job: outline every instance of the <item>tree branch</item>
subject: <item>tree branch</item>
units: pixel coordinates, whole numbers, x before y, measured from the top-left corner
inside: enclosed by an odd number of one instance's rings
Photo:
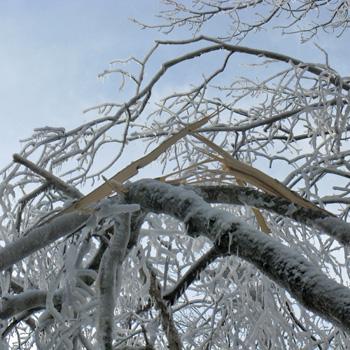
[[[0,319],[7,319],[17,314],[30,310],[41,309],[44,304],[45,306],[47,293],[46,291],[33,290],[29,290],[16,295],[10,295],[2,298],[0,305]],[[53,299],[54,305],[60,304],[62,300],[62,293],[59,291],[55,293]]]
[[[161,315],[161,320],[163,329],[167,337],[168,341],[168,345],[170,350],[182,350],[182,343],[173,320],[171,308],[168,307],[161,294],[161,288],[156,278],[156,274],[150,266],[148,268],[150,272],[150,296],[154,299],[156,306],[159,310]]]
[[[26,236],[22,237],[0,249],[0,271],[2,271],[23,259],[38,250],[45,247],[56,240],[76,231],[83,226],[90,216],[90,213],[78,212],[63,214],[55,218],[50,222],[29,231]]]
[[[256,190],[248,187],[241,187],[233,185],[226,186],[197,186],[191,188],[198,192],[207,201],[211,203],[233,204],[238,205],[245,205],[273,212],[277,214],[294,220],[298,222],[322,231],[345,245],[350,244],[350,224],[336,217],[328,215],[325,211],[311,208],[306,208],[282,198],[262,192]]]
[[[23,157],[18,154],[13,154],[13,160],[17,163],[24,165],[35,173],[46,179],[49,183],[55,186],[55,187],[63,192],[71,198],[78,199],[82,197],[82,195],[79,191],[51,173],[35,164],[27,159]]]
[[[115,299],[116,293],[115,286],[120,286],[121,272],[121,266],[124,260],[130,235],[130,218],[131,214],[120,214],[115,220],[113,227],[114,227],[114,231],[108,247],[104,254],[100,265],[99,276],[99,301],[98,324],[98,336],[100,339],[102,348],[105,350],[112,350],[113,332],[113,323],[115,304]]]
[[[15,226],[18,233],[20,231],[21,221],[23,210],[27,203],[31,200],[38,196],[41,193],[45,191],[49,188],[51,184],[47,182],[46,182],[25,196],[21,198],[18,202],[19,207],[16,214],[16,219]]]
[[[140,204],[143,208],[156,213],[165,213],[183,221],[187,227],[188,234],[193,237],[204,235],[213,241],[223,254],[229,252],[251,263],[270,278],[285,289],[297,300],[307,308],[335,324],[350,332],[350,290],[327,277],[322,271],[307,260],[300,254],[285,246],[269,236],[252,228],[234,216],[207,204],[202,198],[192,191],[151,180],[142,180],[135,183],[128,185],[129,191],[126,196],[127,202]]]
[[[214,246],[207,252],[196,261],[192,265],[181,279],[170,289],[163,295],[164,300],[166,300],[170,305],[174,305],[175,303],[181,296],[190,285],[198,278],[200,273],[212,262],[218,257],[224,255]]]

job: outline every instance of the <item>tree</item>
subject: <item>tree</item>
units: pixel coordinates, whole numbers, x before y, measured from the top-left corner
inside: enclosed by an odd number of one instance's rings
[[[303,41],[313,38],[319,30],[344,32],[348,26],[348,2],[301,1],[296,3],[259,1],[194,1],[190,4],[167,0],[159,24],[139,24],[145,28],[155,28],[181,39],[159,39],[144,57],[115,62],[101,76],[120,75],[129,95],[124,101],[101,104],[85,111],[98,114],[94,119],[72,130],[48,127],[37,129],[11,164],[1,171],[1,239],[0,260],[2,297],[0,311],[3,348],[38,349],[232,349],[332,349],[348,349],[350,326],[350,303],[348,247],[350,240],[348,217],[349,211],[349,81],[329,66],[327,53],[325,64],[310,63],[276,52],[241,46],[241,42],[258,30],[271,30],[272,23],[285,33],[302,34]],[[210,21],[226,19],[229,26],[228,32],[209,37]],[[171,56],[154,72],[152,63],[163,49]],[[156,163],[154,179],[145,179],[139,172]],[[188,25],[195,35],[184,40],[176,30]],[[181,82],[181,91],[166,93],[168,81]],[[121,162],[135,154],[132,162],[121,170]],[[257,20],[243,20],[255,10]],[[146,144],[145,154],[136,156]]]

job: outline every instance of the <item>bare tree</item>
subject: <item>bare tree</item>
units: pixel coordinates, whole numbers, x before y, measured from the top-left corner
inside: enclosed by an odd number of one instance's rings
[[[317,10],[331,16],[320,15],[319,20],[297,30],[314,35],[318,29],[347,28],[347,2],[269,2],[193,1],[192,7],[168,0],[169,10],[161,14],[166,23],[154,26],[171,33],[180,25],[190,25],[197,35],[187,39],[159,39],[144,57],[115,61],[101,76],[119,75],[128,98],[122,101],[104,103],[85,110],[94,118],[72,130],[46,127],[35,130],[13,162],[1,171],[0,201],[1,341],[0,346],[12,349],[239,349],[348,349],[350,331],[349,246],[350,240],[349,207],[350,179],[349,114],[349,81],[329,66],[328,59],[325,64],[311,63],[280,53],[237,45],[232,39],[242,39],[281,14],[289,16],[288,29],[301,25]],[[217,15],[226,15],[234,28],[227,36],[208,36],[201,28]],[[241,12],[255,10],[261,19],[251,24],[244,23]],[[145,179],[140,171],[155,164],[153,179]],[[154,71],[155,63],[164,50],[171,56]],[[169,93],[169,81],[181,87]]]

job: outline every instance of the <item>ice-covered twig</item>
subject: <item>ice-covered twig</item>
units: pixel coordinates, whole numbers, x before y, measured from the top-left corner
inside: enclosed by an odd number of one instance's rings
[[[184,276],[171,288],[164,293],[163,298],[172,306],[181,296],[186,290],[195,280],[199,278],[200,273],[211,263],[218,257],[224,255],[214,246],[206,253],[197,260],[192,265],[186,272]]]
[[[337,1],[331,4],[327,2],[314,2],[306,1],[288,4],[259,0],[249,1],[214,1],[198,0],[194,1],[164,0],[165,9],[160,10],[157,17],[163,20],[154,24],[146,23],[133,19],[142,29],[156,29],[166,34],[172,33],[176,35],[176,29],[182,29],[186,27],[194,35],[205,31],[209,28],[219,27],[221,31],[216,34],[221,40],[230,41],[234,40],[239,41],[259,30],[265,29],[272,22],[273,31],[280,31],[281,35],[286,34],[290,35],[294,34],[299,35],[302,42],[306,42],[315,36],[319,31],[330,32],[338,32],[336,36],[341,36],[349,25],[348,4],[343,1]],[[223,16],[230,19],[227,23],[227,27],[222,28],[222,20]],[[245,12],[250,8],[251,12],[248,17]],[[284,20],[276,23],[277,18]]]
[[[25,158],[18,154],[14,154],[13,159],[14,161],[21,164],[25,166],[31,170],[35,173],[46,179],[46,181],[54,186],[59,190],[63,192],[71,198],[78,199],[82,197],[82,195],[79,191],[56,176],[46,170],[41,168],[37,165]]]
[[[31,310],[29,310],[21,313],[14,318],[8,325],[4,331],[2,332],[1,337],[4,338],[9,334],[10,334],[13,329],[21,322],[23,321],[29,326],[32,331],[34,331],[36,327],[36,323],[34,319],[30,317],[33,311]]]
[[[156,274],[149,264],[148,267],[150,274],[150,294],[154,301],[157,308],[160,312],[162,325],[164,331],[167,337],[169,349],[174,350],[182,350],[182,343],[174,322],[172,313],[171,309],[167,304],[162,296],[161,292],[161,288],[159,282],[157,281]]]
[[[18,233],[20,230],[22,216],[23,210],[27,203],[41,193],[45,191],[49,188],[51,184],[47,182],[46,182],[25,196],[21,198],[18,202],[19,207],[16,214],[16,221],[15,226]]]

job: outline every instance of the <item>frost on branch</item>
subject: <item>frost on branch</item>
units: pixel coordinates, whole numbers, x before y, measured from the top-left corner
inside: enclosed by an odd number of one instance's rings
[[[189,235],[196,237],[200,235],[205,235],[216,244],[223,254],[231,252],[251,263],[291,293],[296,299],[309,308],[349,331],[350,327],[349,319],[350,313],[350,290],[323,275],[321,271],[301,256],[259,231],[252,229],[241,220],[220,210],[212,208],[193,192],[148,180],[143,180],[129,188],[128,201],[139,203],[144,208],[154,212],[166,213],[184,221]]]
[[[347,5],[343,2],[328,4],[301,1],[297,3],[256,1],[196,1],[192,4],[166,0],[168,11],[161,14],[168,23],[158,28],[175,31],[177,26],[191,25],[197,36],[172,40],[162,37],[144,56],[115,61],[99,76],[104,79],[121,79],[123,89],[114,101],[87,108],[87,121],[71,130],[53,127],[37,128],[31,137],[23,141],[23,148],[1,172],[0,197],[1,339],[12,348],[86,349],[105,348],[158,349],[173,345],[190,349],[256,348],[260,349],[345,348],[349,342],[349,222],[349,80],[331,67],[327,56],[323,64],[323,49],[315,49],[315,59],[312,63],[274,51],[235,44],[258,27],[264,28],[285,15],[301,15],[283,31],[292,31],[318,9],[324,13],[304,32],[311,37],[319,28],[343,30],[347,24]],[[206,24],[226,16],[233,31],[207,36]],[[126,182],[148,165],[158,181]],[[256,22],[237,21],[240,13],[258,10],[258,17],[244,16]],[[115,182],[106,179],[115,173],[124,175]],[[256,174],[268,175],[268,187]],[[287,191],[297,202],[282,196]],[[132,168],[123,167],[134,160]],[[158,62],[166,52],[167,59]]]
[[[259,29],[272,26],[273,29],[287,35],[297,34],[304,43],[311,39],[320,31],[342,35],[349,25],[349,5],[348,1],[318,2],[304,0],[292,2],[283,1],[249,0],[209,0],[194,0],[190,1],[180,0],[161,0],[164,5],[158,16],[160,20],[153,24],[133,20],[143,28],[154,28],[168,34],[184,26],[190,31],[195,34],[207,31],[208,26],[221,40],[235,40],[240,41],[252,34]],[[215,25],[219,28],[218,32],[214,32]]]
[[[115,208],[108,208],[107,213],[116,217],[112,226],[113,234],[109,242],[109,246],[104,253],[100,264],[98,285],[99,291],[98,329],[99,338],[102,349],[112,349],[113,333],[113,323],[115,303],[115,297],[119,294],[121,282],[121,266],[125,258],[130,237],[131,213],[140,210],[137,205],[120,205]]]

